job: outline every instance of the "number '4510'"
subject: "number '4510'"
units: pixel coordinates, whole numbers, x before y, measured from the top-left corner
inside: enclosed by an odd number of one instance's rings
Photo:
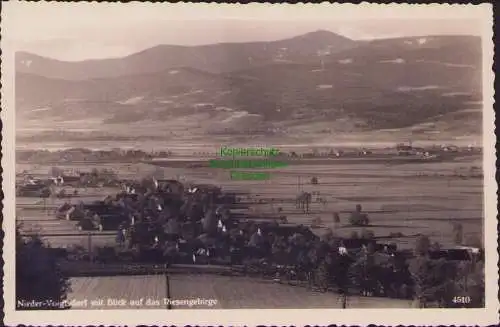
[[[471,300],[470,296],[455,296],[454,298],[453,296],[452,302],[456,304],[468,304],[472,301]]]

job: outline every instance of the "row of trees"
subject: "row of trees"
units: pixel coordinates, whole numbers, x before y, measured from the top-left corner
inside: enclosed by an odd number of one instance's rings
[[[93,162],[98,161],[105,161],[103,162],[126,160],[136,161],[140,160],[149,159],[155,156],[167,156],[171,154],[170,152],[149,153],[139,150],[122,150],[118,149],[108,150],[92,150],[84,148],[76,148],[72,149],[62,150],[57,151],[39,150],[28,150],[16,151],[16,160],[23,162],[36,162],[40,163],[45,162],[60,162],[83,161]]]
[[[364,290],[373,290],[377,287],[377,283],[388,288],[394,285],[394,280],[389,280],[385,277],[389,276],[393,279],[404,278],[404,270],[407,269],[411,278],[410,282],[403,280],[395,284],[403,286],[395,291],[400,298],[413,293],[416,307],[425,308],[436,304],[440,307],[484,307],[485,297],[484,262],[475,260],[455,262],[443,259],[436,260],[429,258],[428,252],[432,245],[430,239],[426,236],[421,236],[417,240],[414,252],[416,256],[406,260],[380,262],[377,258],[377,253],[370,247],[358,254],[345,273],[349,280],[338,280],[344,284],[356,284]],[[51,249],[45,247],[39,238],[23,239],[16,229],[16,302],[18,309],[26,309],[21,302],[38,301],[47,304],[40,309],[57,309],[49,303],[59,303],[65,299],[70,287],[68,278],[62,274],[57,265],[56,259]],[[328,260],[325,265],[319,265],[316,273],[318,285],[328,284]],[[466,303],[458,299],[468,299]],[[393,273],[400,270],[403,274]]]
[[[436,260],[430,259],[428,255],[432,245],[430,239],[426,236],[422,236],[417,239],[415,250],[416,256],[409,261],[409,268],[412,278],[415,283],[415,297],[418,307],[425,307],[432,302],[437,303],[441,307],[457,307],[461,306],[478,307],[483,307],[485,298],[484,267],[484,262],[474,259],[470,261],[453,261],[442,259]],[[468,303],[461,303],[457,298],[466,298]]]
[[[423,308],[430,307],[484,307],[485,294],[484,271],[484,262],[475,258],[469,261],[460,261],[432,258],[429,251],[435,246],[427,236],[421,236],[417,240],[413,255],[403,255],[398,253],[394,256],[382,253],[376,252],[373,245],[368,246],[360,251],[349,255],[350,259],[347,268],[338,261],[338,256],[333,262],[326,260],[315,269],[316,284],[323,285],[336,284],[342,292],[347,290],[351,293],[357,291],[366,296],[386,296],[413,299],[415,307]],[[331,235],[323,240],[332,239]],[[339,273],[342,269],[345,273]],[[344,274],[347,278],[341,278]]]

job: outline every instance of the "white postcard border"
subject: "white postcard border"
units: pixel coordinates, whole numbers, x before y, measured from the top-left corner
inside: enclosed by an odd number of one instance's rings
[[[11,2],[3,4],[2,19],[2,109],[1,116],[3,124],[2,155],[4,204],[3,214],[5,235],[3,252],[4,266],[5,325],[23,324],[30,325],[140,325],[223,325],[227,326],[256,325],[365,325],[369,324],[386,325],[485,325],[498,323],[498,297],[497,207],[495,172],[495,145],[493,100],[494,88],[492,26],[492,4],[472,5],[376,5],[370,4],[352,5],[310,4],[288,5],[267,5],[257,4],[241,5],[197,4],[105,3],[26,3]],[[300,19],[306,17],[342,17],[349,20],[361,14],[380,19],[409,17],[442,18],[473,17],[483,21],[483,84],[484,112],[483,116],[484,182],[486,270],[486,308],[482,309],[336,309],[315,309],[293,310],[288,309],[228,310],[113,310],[27,311],[15,311],[15,232],[15,162],[14,49],[9,42],[8,36],[16,22],[16,14],[25,6],[39,6],[41,11],[53,6],[78,6],[79,10],[92,10],[111,7],[136,6],[139,13],[147,6],[168,6],[171,10],[188,11],[196,15],[215,17],[246,18],[253,17],[275,19]],[[25,28],[38,28],[24,21]]]

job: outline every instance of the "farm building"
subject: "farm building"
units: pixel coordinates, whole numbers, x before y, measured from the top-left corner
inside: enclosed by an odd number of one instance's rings
[[[396,149],[398,153],[398,155],[402,156],[406,156],[415,154],[414,148],[412,146],[406,145],[398,145]]]

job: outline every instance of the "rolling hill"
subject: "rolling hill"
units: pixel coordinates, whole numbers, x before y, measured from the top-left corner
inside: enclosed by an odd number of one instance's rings
[[[31,63],[31,71],[22,65],[17,65],[16,84],[17,113],[21,121],[54,122],[92,118],[101,122],[104,129],[109,129],[113,126],[151,121],[166,129],[187,120],[203,134],[234,133],[251,133],[258,130],[276,133],[299,134],[303,132],[315,134],[366,132],[390,129],[411,129],[412,133],[437,132],[441,129],[460,136],[462,122],[467,121],[467,133],[475,134],[473,126],[477,125],[477,135],[481,133],[481,45],[479,37],[465,36],[431,36],[355,42],[329,32],[319,31],[283,41],[237,44],[225,44],[191,47],[159,46],[125,58],[73,63],[65,63],[49,60],[42,68]],[[27,54],[22,53],[17,56],[17,63],[27,60]],[[321,51],[322,64],[318,59],[318,51],[321,47]],[[255,59],[249,64],[248,56]]]
[[[16,57],[16,71],[53,78],[69,80],[81,80],[99,78],[105,78],[157,72],[179,67],[188,67],[215,73],[220,73],[240,70],[265,65],[283,63],[311,61],[318,61],[318,54],[330,54],[357,46],[357,42],[328,31],[317,31],[292,38],[270,42],[232,43],[226,43],[195,46],[160,45],[131,55],[126,57],[100,60],[90,60],[75,62],[65,62],[39,56],[24,52],[19,52]]]

